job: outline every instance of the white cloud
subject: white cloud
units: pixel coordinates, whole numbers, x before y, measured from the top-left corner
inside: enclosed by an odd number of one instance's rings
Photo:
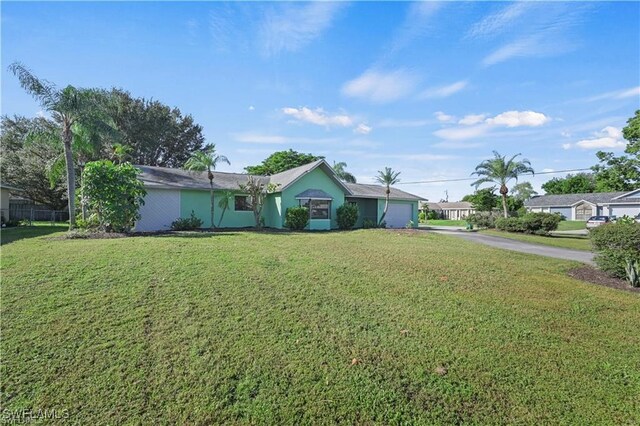
[[[510,128],[524,126],[535,127],[543,125],[550,121],[550,118],[542,113],[531,111],[508,111],[491,118],[487,119],[486,122],[491,125],[501,126],[505,126]]]
[[[317,108],[314,110],[306,107],[296,108],[286,107],[281,110],[286,115],[291,116],[297,120],[321,126],[330,127],[334,126],[343,127],[349,127],[353,125],[353,119],[347,115],[329,115],[321,108]]]
[[[600,94],[586,99],[587,102],[609,99],[623,99],[632,97],[636,97],[640,96],[640,86],[635,87],[614,91],[609,92]]]
[[[495,50],[484,58],[482,62],[484,66],[494,65],[512,58],[517,57],[543,56],[553,54],[556,50],[558,54],[563,51],[561,41],[552,47],[542,42],[541,37],[535,35],[517,39]]]
[[[355,128],[353,129],[354,133],[362,134],[365,135],[370,133],[372,129],[371,127],[363,123],[361,123]]]
[[[425,99],[436,98],[441,98],[448,97],[464,89],[468,85],[468,81],[462,80],[448,85],[430,88],[421,93],[420,97]]]
[[[277,54],[283,51],[296,51],[319,37],[329,28],[344,4],[339,2],[310,2],[305,4],[295,3],[287,3],[278,5],[265,13],[260,32],[260,41],[263,47],[263,52],[267,55]]]
[[[450,140],[461,140],[474,138],[482,136],[486,134],[490,130],[490,126],[486,124],[482,124],[477,126],[453,127],[441,129],[434,132],[434,136],[435,135],[443,139]]]
[[[254,132],[245,132],[243,133],[232,133],[231,135],[235,141],[249,144],[264,145],[281,145],[312,144],[332,144],[338,142],[338,139],[334,138],[320,138],[316,139],[312,138],[282,136],[282,135],[265,134]]]
[[[441,8],[443,4],[439,2],[430,1],[430,2],[423,1],[410,3],[407,8],[407,12],[403,23],[395,34],[389,46],[386,50],[388,56],[390,56],[407,46],[411,45],[411,42],[427,33],[429,28],[429,23],[435,15]]]
[[[604,148],[613,149],[619,149],[624,148],[626,144],[623,138],[622,133],[619,129],[611,126],[607,126],[599,132],[594,133],[594,137],[589,139],[584,139],[575,143],[575,146],[582,149],[600,149]]]
[[[381,127],[385,128],[390,127],[390,128],[399,127],[422,127],[430,124],[434,124],[435,120],[419,119],[415,120],[401,119],[384,119],[377,124],[377,127]]]
[[[455,121],[456,118],[441,111],[438,111],[434,113],[435,116],[438,121],[443,123],[447,123]]]
[[[342,88],[342,93],[346,96],[365,99],[377,103],[382,103],[391,102],[404,97],[413,92],[418,80],[414,74],[402,69],[385,72],[372,70],[368,70],[358,77],[345,83]]]
[[[532,7],[532,2],[517,2],[505,7],[497,12],[484,17],[483,19],[472,26],[467,35],[467,37],[473,37],[471,38],[494,36],[509,28]]]
[[[251,104],[248,108],[249,111],[254,111],[255,109],[256,108],[252,105]]]
[[[484,121],[486,116],[483,114],[470,114],[465,116],[457,122],[459,123],[457,124],[466,125],[473,125],[478,124]]]
[[[563,131],[560,133],[562,137],[569,138],[571,137],[571,133],[567,131]]]

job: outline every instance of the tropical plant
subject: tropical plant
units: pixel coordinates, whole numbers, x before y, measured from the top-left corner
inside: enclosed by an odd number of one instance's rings
[[[76,179],[73,149],[74,124],[86,129],[102,129],[110,127],[109,119],[106,113],[106,94],[102,91],[91,89],[84,89],[76,88],[70,85],[64,88],[60,89],[50,82],[37,77],[27,68],[19,62],[13,62],[8,69],[17,77],[23,89],[37,100],[42,108],[51,114],[53,118],[60,126],[60,135],[63,147],[67,181],[68,204],[71,230],[75,225],[75,193]]]
[[[627,259],[625,269],[627,279],[632,287],[640,287],[640,264],[637,260]]]
[[[201,151],[196,152],[184,163],[184,169],[194,172],[206,172],[210,183],[210,224],[211,228],[215,228],[214,219],[214,206],[215,202],[214,197],[214,187],[213,182],[214,178],[213,171],[217,168],[218,163],[223,162],[230,163],[226,156],[216,154],[215,144],[210,144]]]
[[[347,230],[353,228],[357,222],[359,214],[358,206],[354,203],[345,203],[336,209],[336,218],[339,229]]]
[[[524,159],[520,161],[515,160],[520,154],[516,154],[507,161],[505,156],[501,156],[497,151],[493,151],[494,158],[482,162],[477,166],[472,174],[481,177],[475,181],[471,185],[477,188],[484,183],[496,183],[500,187],[499,192],[502,197],[502,202],[504,217],[508,217],[507,195],[509,191],[507,185],[512,179],[517,182],[519,176],[528,173],[535,174],[528,159]]]
[[[381,226],[387,213],[388,209],[391,189],[390,190],[391,185],[397,184],[400,180],[398,177],[401,172],[395,172],[389,167],[385,167],[384,171],[378,171],[378,175],[375,177],[376,181],[382,185],[386,186],[386,190],[385,205],[382,215],[378,223],[379,226]]]
[[[245,184],[238,184],[241,191],[249,195],[257,229],[261,229],[263,225],[263,219],[261,216],[267,194],[274,192],[277,190],[278,185],[271,183],[266,185],[257,177],[249,175]]]
[[[356,179],[354,175],[346,171],[347,164],[344,162],[337,162],[339,163],[334,162],[332,167],[335,173],[342,181],[350,183],[356,183]]]
[[[640,223],[610,223],[591,229],[590,236],[596,254],[595,259],[596,264],[604,271],[621,278],[625,278],[626,274],[625,268],[628,260],[640,262]]]
[[[322,156],[314,156],[316,155],[301,153],[290,149],[285,151],[279,151],[272,154],[264,160],[258,165],[244,167],[247,173],[255,175],[271,175],[304,165],[323,158]]]
[[[128,232],[140,217],[139,208],[143,204],[146,193],[143,182],[137,178],[141,171],[128,163],[115,164],[109,160],[103,160],[87,163],[82,174],[82,180],[81,195],[86,201],[89,211],[96,215],[100,228],[108,232]]]
[[[234,192],[229,190],[225,190],[220,194],[220,198],[218,202],[218,207],[222,209],[221,215],[218,223],[218,227],[220,227],[224,216],[226,211],[229,207],[231,203],[234,198],[235,194]]]
[[[300,206],[298,207],[293,207],[287,208],[285,218],[285,226],[290,229],[295,230],[303,230],[307,225],[309,221],[309,210],[305,207]]]

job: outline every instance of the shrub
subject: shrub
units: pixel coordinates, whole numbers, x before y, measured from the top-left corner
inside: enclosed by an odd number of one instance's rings
[[[339,229],[352,229],[355,225],[357,221],[359,213],[357,205],[353,204],[346,203],[336,209],[337,217],[337,222]]]
[[[525,227],[522,219],[515,217],[511,217],[507,218],[499,218],[495,220],[495,228],[499,230],[510,232],[525,232]]]
[[[498,218],[495,222],[495,226],[497,229],[509,232],[517,232],[542,235],[548,235],[549,232],[555,230],[561,220],[561,216],[559,214],[543,213],[528,213],[521,217]]]
[[[309,219],[309,210],[305,207],[292,207],[287,209],[285,219],[285,226],[293,230],[303,230],[307,226]]]
[[[200,218],[196,217],[195,213],[192,209],[192,211],[189,218],[179,218],[172,222],[171,229],[175,231],[180,231],[195,230],[201,228],[203,224],[203,222]]]
[[[625,267],[626,275],[627,279],[632,287],[640,287],[640,263],[636,260],[627,259]]]
[[[139,208],[143,204],[146,193],[143,182],[138,179],[140,171],[132,165],[128,163],[115,164],[107,160],[87,162],[82,174],[82,182],[81,195],[86,201],[87,207],[91,213],[95,214],[102,230],[109,232],[128,232],[140,217]]]
[[[420,211],[422,212],[419,212],[418,219],[419,223],[426,223],[427,219],[427,215],[424,211]]]
[[[91,214],[85,220],[80,217],[76,217],[76,227],[80,229],[91,230],[95,230],[99,228],[100,226],[99,220],[95,214]]]
[[[489,212],[478,212],[467,216],[466,221],[471,224],[478,228],[495,228],[495,221],[499,217],[497,213]]]
[[[593,229],[590,233],[593,246],[596,253],[595,261],[601,269],[617,277],[624,278],[626,274],[625,268],[628,261],[633,262],[640,262],[640,223],[609,223]]]
[[[369,219],[364,219],[363,223],[363,227],[364,229],[373,228],[377,228],[377,224],[376,221]]]
[[[433,210],[429,210],[427,213],[427,220],[436,220],[440,219],[440,217],[437,211]]]

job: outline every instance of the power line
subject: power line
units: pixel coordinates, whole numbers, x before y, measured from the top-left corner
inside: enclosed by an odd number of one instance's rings
[[[414,184],[435,183],[452,182],[477,180],[477,178],[470,177],[468,178],[454,178],[450,179],[430,180],[420,181],[404,182],[400,182],[396,185],[409,184]],[[537,175],[554,174],[563,173],[583,171],[591,170],[591,168],[581,168],[579,169],[556,170],[552,171],[541,172],[534,174]]]

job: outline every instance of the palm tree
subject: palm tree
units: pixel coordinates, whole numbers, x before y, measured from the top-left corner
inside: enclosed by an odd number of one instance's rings
[[[344,162],[337,162],[339,163],[334,162],[332,167],[335,173],[342,181],[350,183],[356,183],[356,179],[354,175],[346,171],[345,169],[348,165]]]
[[[18,79],[23,89],[38,101],[42,109],[50,113],[61,126],[61,137],[64,149],[64,157],[66,170],[70,229],[75,228],[75,190],[76,180],[74,163],[73,144],[74,134],[73,130],[75,125],[80,125],[85,128],[92,128],[96,129],[109,127],[108,120],[104,114],[105,98],[103,91],[76,88],[70,85],[61,90],[50,82],[37,77],[27,68],[19,62],[14,62],[8,68]]]
[[[535,174],[532,168],[529,160],[525,159],[518,161],[514,160],[522,154],[516,154],[507,161],[505,156],[501,156],[497,151],[493,151],[494,158],[482,162],[477,166],[472,174],[481,177],[470,185],[477,188],[484,183],[495,183],[499,185],[502,198],[504,217],[508,217],[507,198],[508,190],[507,183],[513,179],[517,182],[519,176],[528,173]]]
[[[229,207],[231,202],[234,198],[235,193],[234,192],[229,190],[226,190],[222,192],[221,197],[218,203],[218,208],[219,206],[222,210],[221,216],[218,223],[218,227],[220,227],[222,221],[225,213],[226,211]]]
[[[385,205],[383,213],[378,224],[381,225],[387,213],[388,209],[390,194],[390,186],[396,184],[400,181],[398,178],[400,172],[396,172],[386,166],[384,171],[378,171],[378,174],[375,179],[379,183],[386,186],[386,194]]]
[[[230,165],[229,160],[225,156],[216,154],[215,144],[206,146],[202,151],[195,152],[185,163],[183,167],[187,170],[194,172],[208,172],[208,178],[210,182],[210,201],[211,227],[215,228],[214,219],[214,191],[213,182],[214,176],[212,171],[215,170],[219,162],[225,162]]]

